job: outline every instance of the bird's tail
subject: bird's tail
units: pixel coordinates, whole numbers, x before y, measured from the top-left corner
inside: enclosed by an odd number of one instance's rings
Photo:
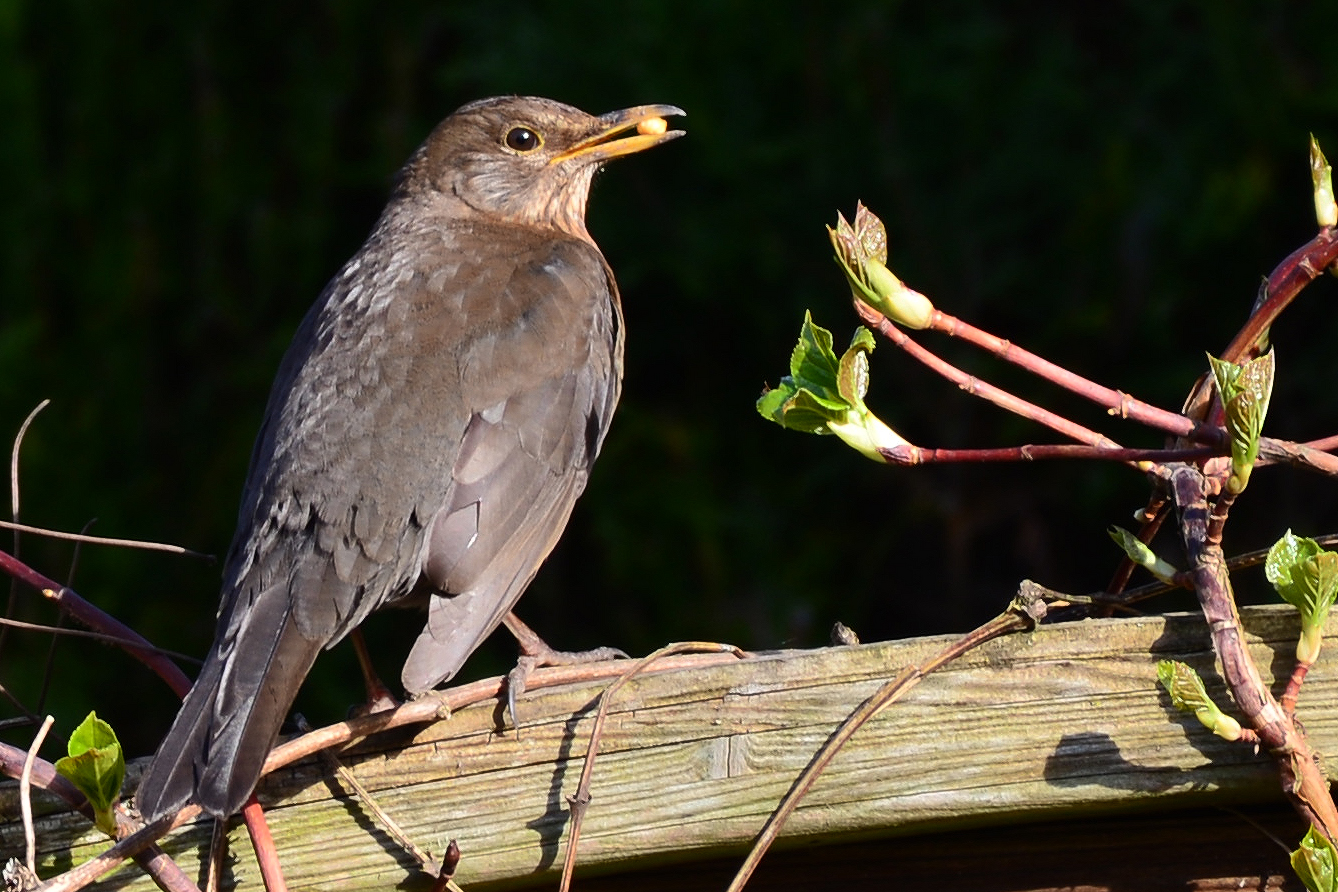
[[[255,624],[244,634],[225,635],[216,641],[178,715],[144,775],[135,797],[136,806],[147,821],[174,813],[192,801],[211,814],[222,817],[236,813],[254,789],[267,756],[301,684],[324,643],[302,636],[288,611],[266,630]]]

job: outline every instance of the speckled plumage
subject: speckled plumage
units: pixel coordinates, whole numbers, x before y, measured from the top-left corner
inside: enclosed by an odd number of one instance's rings
[[[316,656],[380,607],[428,594],[428,619],[405,664],[401,680],[410,693],[425,691],[451,676],[509,611],[561,534],[597,455],[619,396],[623,345],[619,297],[610,269],[584,227],[585,202],[593,173],[604,161],[679,135],[608,138],[653,115],[681,113],[667,106],[646,106],[597,118],[549,100],[505,97],[466,105],[440,125],[402,170],[391,200],[365,244],[327,286],[302,322],[279,369],[252,456],[234,540],[226,562],[216,641],[182,710],[141,783],[136,801],[146,817],[158,817],[194,800],[214,815],[235,813],[252,790],[284,717]],[[541,146],[519,152],[506,142],[516,126],[540,135]]]

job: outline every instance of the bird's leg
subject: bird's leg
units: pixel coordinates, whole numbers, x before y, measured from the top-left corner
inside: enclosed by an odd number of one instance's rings
[[[366,705],[354,711],[360,714],[369,714],[396,707],[399,702],[381,680],[373,666],[368,648],[360,628],[355,628],[349,634],[362,672],[367,694]]]
[[[507,707],[513,726],[519,730],[516,708],[516,697],[525,690],[527,678],[533,669],[543,666],[572,665],[629,658],[626,653],[616,648],[602,647],[580,652],[559,651],[552,648],[535,632],[512,612],[508,612],[502,621],[517,640],[521,653],[516,666],[507,676]]]

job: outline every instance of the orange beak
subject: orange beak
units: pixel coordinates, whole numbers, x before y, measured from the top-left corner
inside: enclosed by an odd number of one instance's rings
[[[642,151],[684,135],[684,130],[659,130],[664,124],[662,119],[667,116],[685,116],[685,111],[670,105],[645,105],[607,113],[597,118],[593,133],[569,149],[552,158],[554,163],[577,158],[593,163],[602,163],[613,158]],[[632,135],[618,136],[635,127],[638,131]]]

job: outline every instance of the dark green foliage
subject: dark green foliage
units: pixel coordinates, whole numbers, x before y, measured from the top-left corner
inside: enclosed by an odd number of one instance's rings
[[[753,648],[820,645],[839,618],[868,640],[966,628],[1002,609],[1022,575],[1079,591],[1103,586],[1113,559],[1101,531],[1142,504],[1144,482],[1131,472],[1089,464],[883,469],[825,438],[796,437],[760,422],[751,406],[794,340],[794,323],[808,307],[845,342],[857,321],[822,227],[861,198],[884,217],[893,269],[942,308],[1151,401],[1176,408],[1210,352],[1219,351],[1248,310],[1261,276],[1314,231],[1305,134],[1338,146],[1338,50],[1324,5],[1144,4],[783,4],[642,2],[624,12],[605,3],[76,4],[59,0],[0,0],[0,430],[3,443],[41,397],[54,400],[28,434],[22,469],[25,520],[71,530],[97,516],[97,534],[163,539],[223,554],[249,450],[277,361],[302,312],[371,227],[395,170],[438,120],[466,100],[507,91],[547,95],[597,112],[642,102],[672,102],[688,110],[684,141],[612,168],[595,187],[589,225],[620,277],[629,332],[625,397],[586,499],[519,612],[557,646],[617,645],[639,654],[670,640],[719,638]],[[88,547],[81,553],[75,587],[163,646],[202,654],[211,636],[219,570],[189,560]],[[885,347],[873,357],[872,410],[919,446],[1016,445],[1046,434],[959,392]],[[173,698],[125,657],[97,653],[109,670],[79,674],[93,644],[61,641],[49,706],[65,726],[94,707],[120,729],[128,753],[148,752],[166,727]],[[1286,370],[1273,397],[1268,432],[1296,438],[1332,433],[1333,282],[1322,281],[1272,333]],[[1261,470],[1232,526],[1230,550],[1268,545],[1289,525],[1320,532],[1338,526],[1328,482]],[[318,666],[299,705],[317,722],[336,717],[360,690],[343,646]],[[35,704],[46,639],[11,631],[0,654],[0,682]],[[373,621],[384,673],[393,678],[420,619],[406,614]],[[72,549],[25,537],[22,554],[50,576],[65,578]],[[474,674],[504,670],[514,649],[499,642],[472,663]],[[19,616],[49,622],[53,613],[24,592]],[[1128,445],[1157,445],[1157,438],[1118,427]],[[989,365],[946,351],[978,374]]]

